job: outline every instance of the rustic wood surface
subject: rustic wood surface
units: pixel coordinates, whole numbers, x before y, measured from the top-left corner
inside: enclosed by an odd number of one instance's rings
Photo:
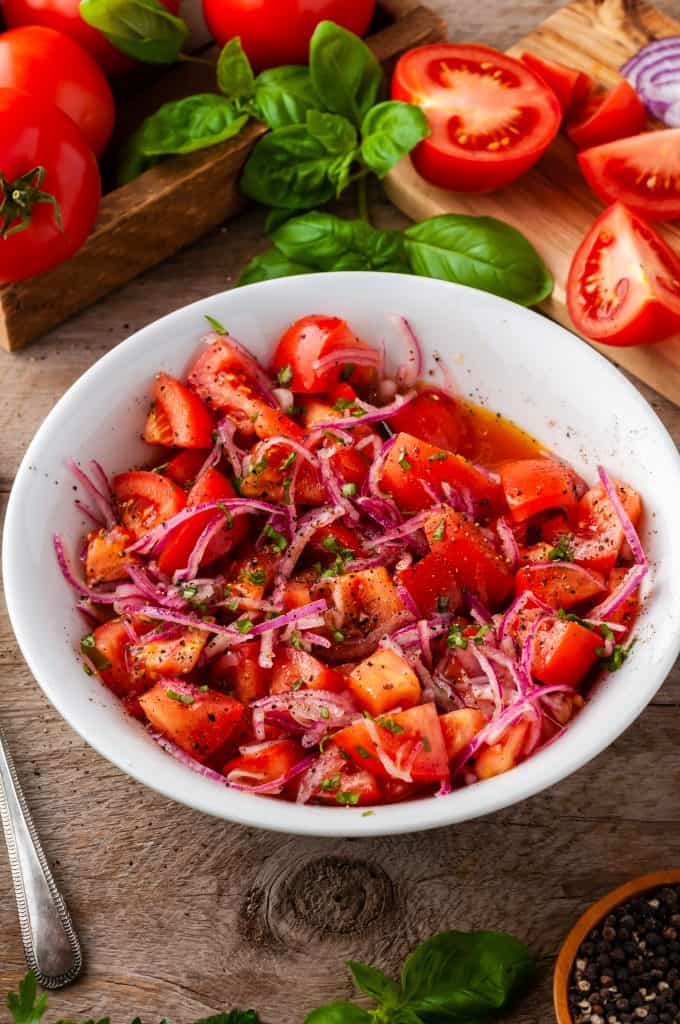
[[[434,832],[369,841],[305,840],[260,832],[207,819],[143,789],[88,748],[53,711],[24,666],[4,611],[0,620],[0,715],[45,847],[76,920],[86,953],[86,974],[74,987],[51,997],[52,1019],[111,1016],[116,1024],[127,1024],[138,1013],[150,1024],[167,1015],[184,1024],[225,1006],[255,1006],[266,1024],[300,1024],[306,1011],[330,999],[351,997],[352,987],[342,963],[349,957],[372,962],[395,974],[402,957],[419,941],[440,929],[498,927],[520,934],[536,951],[541,961],[540,983],[508,1020],[513,1024],[548,1024],[552,1021],[551,974],[559,944],[588,903],[634,875],[680,865],[680,717],[680,671],[676,670],[638,722],[597,760],[549,792],[492,817]],[[263,246],[261,213],[243,215],[61,327],[42,342],[12,356],[0,352],[0,372],[5,400],[0,407],[0,496],[4,503],[21,456],[39,423],[66,388],[102,354],[135,329],[181,305],[229,286],[247,260]],[[448,20],[452,36],[507,46],[558,6],[544,1],[478,0],[473,4],[433,0]],[[6,860],[0,849],[0,997],[20,980],[25,968]],[[642,387],[676,439],[680,439],[680,410]],[[398,227],[404,220],[376,195],[377,222]],[[680,0],[670,0],[665,10],[680,18]]]
[[[604,208],[589,188],[578,167],[575,148],[563,134],[559,134],[544,156],[529,173],[505,189],[486,195],[458,195],[426,183],[407,157],[388,176],[385,187],[391,201],[415,221],[450,212],[501,217],[525,233],[544,258],[555,279],[555,289],[539,307],[552,318],[571,328],[571,321],[566,304],[566,282],[573,255],[597,215]],[[514,57],[528,51],[539,56],[558,60],[587,72],[599,85],[610,87],[620,80],[619,67],[651,39],[680,34],[680,23],[640,0],[575,0],[536,26],[509,48]],[[609,346],[595,345],[602,353],[672,400],[680,404],[680,333],[660,345],[616,349]],[[661,232],[676,250],[680,244],[680,223],[660,226]]]

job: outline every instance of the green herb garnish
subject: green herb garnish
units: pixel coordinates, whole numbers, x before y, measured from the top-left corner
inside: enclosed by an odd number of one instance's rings
[[[443,540],[445,532],[445,522],[443,519],[437,526],[433,532],[432,536],[434,541],[439,542]]]
[[[356,806],[359,802],[360,794],[356,792],[339,791],[336,795],[336,800],[338,804]]]
[[[101,672],[111,669],[112,665],[108,659],[96,646],[95,638],[93,634],[88,634],[82,638],[80,642],[81,650],[89,659],[97,672]]]
[[[397,723],[391,718],[390,717],[377,719],[377,724],[388,731],[395,736],[401,735],[405,731],[403,726]]]
[[[573,544],[573,535],[569,533],[564,533],[559,537],[557,542],[553,548],[548,552],[548,559],[552,561],[564,561],[573,562],[575,555]]]
[[[204,316],[206,320],[212,327],[215,332],[221,335],[228,335],[229,332],[227,330],[217,319],[211,316],[206,314]]]
[[[279,387],[284,388],[288,388],[293,379],[293,372],[291,364],[286,364],[279,369],[276,375],[276,380]]]
[[[264,527],[263,534],[270,542],[270,544],[279,554],[286,550],[288,543],[284,535],[275,529],[269,524]]]
[[[351,482],[343,484],[341,489],[343,496],[347,498],[351,498],[355,496],[357,492],[357,485]]]
[[[169,698],[185,705],[191,705],[196,702],[194,697],[186,694],[181,694],[172,689],[168,688],[165,692]]]

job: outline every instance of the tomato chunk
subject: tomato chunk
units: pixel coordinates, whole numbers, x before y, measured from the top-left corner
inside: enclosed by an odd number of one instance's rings
[[[625,626],[625,633],[617,632],[615,636],[617,644],[623,641],[629,634],[639,614],[641,603],[639,587],[630,594],[626,600],[613,612],[608,613],[606,619],[610,622]],[[613,569],[609,576],[608,587],[610,594],[623,582],[630,569],[622,567]]]
[[[154,681],[164,676],[168,677],[186,675],[194,669],[207,641],[207,632],[188,628],[179,637],[163,640],[152,640],[148,642],[130,646],[128,656],[132,677],[136,680]]]
[[[119,526],[115,526],[108,530],[102,529],[89,535],[86,556],[85,569],[87,581],[91,585],[119,580],[126,578],[126,566],[133,563],[135,559],[133,555],[126,553],[126,549],[135,539],[133,534],[128,530]]]
[[[267,692],[267,671],[259,665],[260,640],[252,640],[236,646],[210,663],[210,681],[221,689],[231,691],[241,703],[247,706],[251,701],[264,697]]]
[[[337,747],[330,743],[323,754],[323,774],[319,777],[306,802],[316,802],[346,806],[360,806],[373,805],[381,802],[382,794],[376,778],[369,771],[360,768],[352,762],[347,760]],[[305,775],[301,777],[301,786],[305,784]]]
[[[312,588],[312,598],[325,597],[333,610],[328,615],[329,622],[336,619],[335,611],[339,612],[341,619],[339,629],[343,639],[352,639],[374,634],[382,628],[386,634],[396,628],[395,622],[405,616],[405,609],[395,585],[386,569],[380,566],[340,575],[332,579],[322,580]],[[338,638],[337,643],[343,642]]]
[[[113,478],[112,488],[119,517],[124,527],[137,539],[182,510],[186,503],[186,496],[183,490],[171,481],[160,475],[149,471],[131,471],[119,474]]]
[[[583,680],[598,659],[597,651],[602,648],[603,639],[599,631],[590,630],[577,623],[558,619],[549,619],[539,625],[535,637],[533,647],[532,672],[536,679],[547,685],[562,684],[577,687]]]
[[[564,116],[568,114],[571,110],[579,107],[587,98],[591,85],[591,78],[585,73],[556,61],[540,57],[534,54],[526,52],[521,55],[521,61],[537,74],[552,90],[557,98]]]
[[[633,88],[626,80],[622,80],[615,88],[607,92],[594,92],[584,104],[575,109],[566,126],[566,133],[570,140],[580,149],[596,146],[629,136],[637,135],[643,130],[646,122],[646,111],[644,105]]]
[[[480,514],[498,506],[502,496],[499,483],[461,456],[437,447],[407,433],[399,433],[385,460],[380,480],[380,487],[393,497],[401,509],[407,512],[416,512],[432,503],[425,484],[439,491],[445,483],[456,492],[463,492],[480,506]]]
[[[293,648],[281,647],[277,652],[273,670],[270,691],[273,694],[303,689],[324,690],[341,693],[346,687],[346,681],[339,673],[305,651]]]
[[[180,681],[166,680],[157,683],[138,700],[153,727],[199,761],[204,762],[226,742],[242,718],[244,708],[237,700],[212,690],[205,692]]]
[[[404,709],[417,705],[421,698],[421,687],[417,676],[405,659],[389,648],[378,648],[375,652],[355,667],[349,676],[349,687],[362,709],[369,711],[373,715],[381,715],[398,708]]]
[[[515,521],[521,522],[542,511],[558,508],[568,509],[576,505],[576,477],[571,469],[559,462],[549,459],[527,459],[509,462],[503,465],[500,471],[501,481],[507,504]]]
[[[336,317],[313,315],[298,320],[280,338],[273,356],[272,369],[277,376],[279,383],[297,393],[312,394],[328,392],[341,380],[346,381],[359,390],[365,390],[375,378],[375,369],[352,362],[353,351],[358,359],[374,351],[355,336],[345,321]],[[337,352],[337,361],[330,359]],[[319,366],[322,361],[331,364]]]
[[[223,773],[229,781],[249,786],[256,787],[283,779],[304,756],[303,752],[298,744],[292,740],[282,739],[263,744],[251,752],[242,753],[228,761],[224,767]]]
[[[614,568],[625,539],[624,532],[617,514],[602,484],[598,484],[584,494],[579,502],[577,512],[577,524],[573,550],[575,561],[591,569],[607,574]],[[633,525],[637,526],[641,516],[642,506],[640,496],[633,488],[621,481],[614,481],[617,493]]]
[[[447,755],[437,713],[433,704],[428,703],[401,712],[397,712],[368,725],[364,719],[342,730],[333,737],[334,743],[343,750],[360,767],[368,770],[380,779],[391,779],[395,777],[384,765],[377,753],[378,749],[398,770],[411,777],[411,781],[419,783],[432,783],[448,777],[449,771]],[[372,739],[373,729],[377,740]]]
[[[97,626],[92,635],[94,642],[95,652],[93,653],[88,642],[83,641],[83,649],[97,669],[97,673],[106,686],[118,697],[125,698],[135,690],[134,682],[131,676],[127,660],[127,649],[130,642],[130,637],[122,619],[115,619]]]
[[[181,486],[189,486],[194,483],[210,454],[210,449],[186,449],[173,457],[162,470],[163,474]]]
[[[602,595],[606,589],[604,580],[601,575],[576,564],[565,562],[556,562],[551,564],[541,563],[523,566],[517,573],[515,581],[515,593],[519,594],[528,589],[538,598],[553,607],[567,609],[584,603]]]
[[[211,445],[214,428],[214,423],[211,413],[198,396],[172,377],[164,373],[159,373],[154,383],[152,394],[153,404],[148,416],[144,433],[144,440],[151,444],[193,449],[207,448]]]
[[[529,723],[523,719],[509,727],[499,741],[495,744],[483,747],[475,759],[475,770],[480,780],[487,779],[503,773],[515,767],[522,755],[529,728]]]
[[[454,453],[458,451],[466,437],[467,427],[456,399],[444,392],[434,388],[425,388],[403,409],[390,418],[390,428],[395,433],[404,432],[440,449]]]
[[[469,708],[460,708],[440,716],[439,721],[443,736],[449,761],[453,761],[468,745],[474,738],[487,724],[487,720],[480,710]]]
[[[218,521],[222,524],[218,533],[212,537],[200,561],[202,567],[226,555],[244,536],[247,530],[247,524],[243,516],[233,517],[225,515],[219,508],[205,510],[197,514],[176,529],[163,548],[158,559],[159,570],[170,577],[177,571],[186,567],[190,556],[205,528],[213,522]],[[187,498],[187,507],[193,507],[202,504],[236,497],[236,493],[230,482],[218,471],[212,468],[204,472],[194,485]]]

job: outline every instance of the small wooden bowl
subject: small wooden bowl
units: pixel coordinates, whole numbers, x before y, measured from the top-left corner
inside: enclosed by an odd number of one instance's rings
[[[561,948],[555,968],[553,987],[554,1008],[558,1024],[573,1024],[573,1018],[570,1012],[568,1002],[568,991],[573,965],[579,948],[590,930],[594,927],[618,905],[641,893],[666,886],[680,884],[680,868],[657,872],[636,878],[615,889],[591,906],[580,918],[570,932]]]

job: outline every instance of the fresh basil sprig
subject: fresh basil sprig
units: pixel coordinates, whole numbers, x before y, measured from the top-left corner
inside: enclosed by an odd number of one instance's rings
[[[188,27],[182,19],[173,15],[157,0],[81,0],[79,9],[81,17],[90,25],[99,30],[113,46],[126,55],[140,61],[153,64],[165,64],[177,62],[189,32]]]
[[[270,233],[274,248],[255,258],[244,271],[239,283],[244,284],[294,274],[344,270],[377,270],[416,274],[471,286],[509,299],[523,305],[533,305],[543,300],[552,290],[552,277],[535,249],[522,234],[500,221],[491,218],[452,214],[435,217],[408,228],[405,232],[379,230],[360,220],[349,221],[324,212],[315,211],[288,219]]]
[[[377,100],[383,79],[382,68],[369,47],[356,35],[330,21],[323,21],[317,26],[310,43],[310,74],[317,93],[326,109],[346,117],[359,128],[363,119]]]

